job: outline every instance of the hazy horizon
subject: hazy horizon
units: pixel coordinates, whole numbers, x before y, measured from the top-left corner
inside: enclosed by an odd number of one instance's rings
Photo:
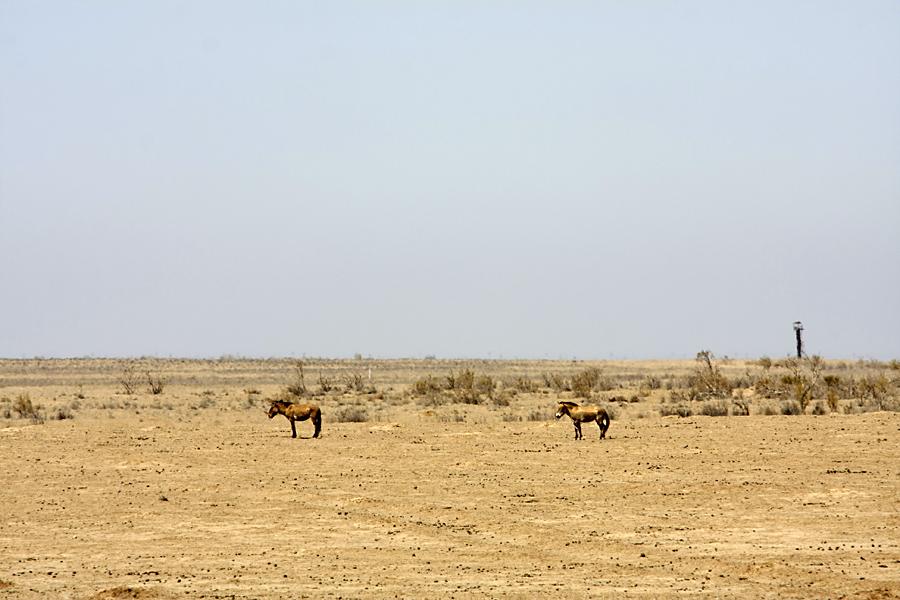
[[[786,357],[794,352],[793,321],[803,321],[806,352],[827,358],[888,360],[900,357],[900,6],[898,2],[433,2],[36,2],[0,2],[0,352],[1,357],[241,357],[590,359],[595,360],[692,358],[703,349],[731,358]]]

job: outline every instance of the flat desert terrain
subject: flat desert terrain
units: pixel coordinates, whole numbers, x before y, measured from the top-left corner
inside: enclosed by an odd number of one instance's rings
[[[899,372],[887,365],[829,364],[834,408],[824,409],[825,387],[818,390],[801,414],[781,414],[784,390],[758,394],[770,370],[753,361],[719,361],[716,368],[735,385],[724,416],[669,414],[697,361],[575,363],[570,361],[304,360],[301,381],[295,360],[45,360],[0,360],[0,598],[118,599],[123,598],[790,598],[900,599],[900,412],[891,409]],[[269,402],[300,382],[323,411],[323,432],[314,440],[310,422],[298,422],[296,440],[285,417],[266,418]],[[614,417],[606,439],[589,423],[580,442],[568,417],[553,418],[559,399],[606,405]],[[601,376],[585,398],[565,387],[589,367]],[[793,382],[773,365],[771,381]],[[154,379],[165,388],[155,395],[149,388]],[[881,392],[865,387],[880,377]],[[847,389],[866,396],[867,402],[848,396]]]

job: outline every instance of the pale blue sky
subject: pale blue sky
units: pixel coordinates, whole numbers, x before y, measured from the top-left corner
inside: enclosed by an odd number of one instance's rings
[[[900,358],[900,2],[209,2],[0,2],[0,356],[244,356],[560,358],[691,358],[702,348],[733,357],[786,356],[793,350],[792,321],[803,320],[808,351],[830,358]]]

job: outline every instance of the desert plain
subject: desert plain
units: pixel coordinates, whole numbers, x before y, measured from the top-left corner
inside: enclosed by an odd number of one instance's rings
[[[895,363],[826,361],[815,375],[755,360],[587,361],[420,360],[228,359],[215,360],[139,359],[0,360],[0,598],[256,598],[791,598],[900,599],[900,374]],[[605,440],[594,424],[584,424],[584,439],[576,442],[571,420],[553,418],[559,400],[604,405],[614,418]],[[323,435],[314,440],[310,422],[298,422],[296,440],[285,417],[267,418],[270,400],[292,396],[323,408]],[[732,389],[714,392],[691,386],[711,368]],[[587,390],[574,385],[585,372],[593,373]],[[794,393],[803,409],[789,409]]]

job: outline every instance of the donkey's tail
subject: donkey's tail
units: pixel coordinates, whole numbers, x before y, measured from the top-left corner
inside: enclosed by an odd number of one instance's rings
[[[315,429],[313,437],[318,438],[321,431],[322,422],[322,418],[321,411],[317,410],[313,418],[313,422]]]

